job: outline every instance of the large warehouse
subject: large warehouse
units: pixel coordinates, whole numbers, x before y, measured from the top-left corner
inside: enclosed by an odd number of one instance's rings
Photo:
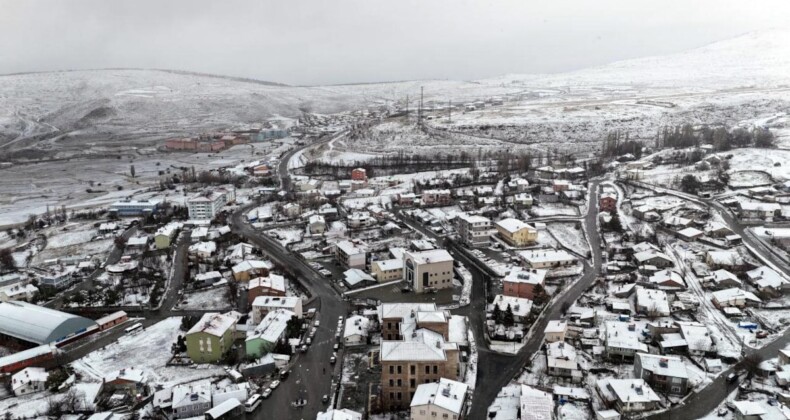
[[[82,317],[35,305],[20,301],[0,301],[0,344],[14,344],[18,346],[47,344],[60,341],[70,336],[83,332],[88,328],[97,325],[95,321]]]

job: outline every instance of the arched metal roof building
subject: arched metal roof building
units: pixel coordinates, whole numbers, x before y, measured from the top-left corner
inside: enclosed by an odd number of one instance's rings
[[[87,318],[19,301],[0,301],[0,334],[8,336],[24,341],[37,344],[46,344],[59,341],[71,335],[85,331],[88,327],[95,326],[96,322]]]

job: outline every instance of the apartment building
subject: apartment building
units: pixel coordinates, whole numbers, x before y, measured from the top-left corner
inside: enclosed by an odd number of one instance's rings
[[[475,216],[464,215],[457,217],[458,229],[458,233],[463,243],[471,247],[476,247],[488,245],[492,227],[491,220],[485,217],[474,215]]]
[[[454,258],[443,248],[423,251],[415,252],[405,252],[403,258],[403,267],[404,279],[411,285],[415,292],[422,293],[431,290],[448,288],[452,287]]]
[[[520,247],[536,243],[538,239],[538,232],[536,228],[520,220],[513,218],[509,218],[498,221],[494,224],[501,238],[510,245]]]

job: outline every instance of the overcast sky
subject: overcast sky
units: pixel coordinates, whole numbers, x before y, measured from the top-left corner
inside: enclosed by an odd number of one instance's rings
[[[786,26],[790,15],[790,3],[786,0],[747,1],[739,0],[556,0],[478,1],[456,0],[321,0],[191,1],[139,0],[0,0],[0,73],[116,67],[177,69],[246,77],[292,84],[326,84],[434,78],[445,79],[473,79],[512,73],[539,73],[567,71],[623,59],[681,51],[755,30]]]

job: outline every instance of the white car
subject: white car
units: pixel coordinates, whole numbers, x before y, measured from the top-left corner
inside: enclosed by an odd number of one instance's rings
[[[319,320],[315,320],[314,325],[316,327],[320,326],[320,322]]]
[[[269,389],[272,390],[276,389],[279,386],[280,382],[279,380],[275,380],[269,385]]]

